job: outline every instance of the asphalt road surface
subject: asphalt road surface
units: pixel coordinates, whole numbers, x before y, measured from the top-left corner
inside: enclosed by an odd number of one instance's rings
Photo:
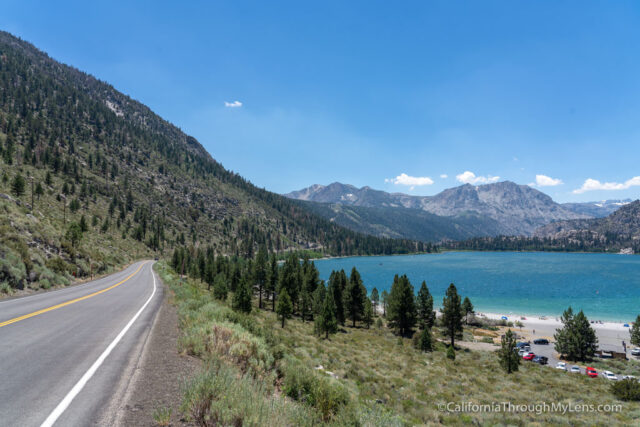
[[[0,302],[0,426],[71,426],[108,425],[110,415],[127,384],[162,301],[162,289],[152,270],[153,261],[137,262],[122,271],[92,282],[55,291]]]

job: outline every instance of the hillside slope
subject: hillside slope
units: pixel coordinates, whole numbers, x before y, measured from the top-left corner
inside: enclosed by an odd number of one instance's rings
[[[556,239],[564,239],[582,242],[587,245],[619,249],[624,248],[633,248],[635,252],[640,252],[640,199],[623,206],[607,217],[587,220],[562,221],[552,223],[538,229],[535,233],[536,237]]]
[[[454,219],[449,226],[454,228],[458,218],[467,223],[470,215],[478,219],[477,223],[472,227],[485,232],[475,236],[498,235],[530,235],[540,226],[559,220],[592,218],[591,215],[570,210],[555,202],[547,195],[531,187],[506,181],[496,183],[474,186],[467,184],[445,190],[433,196],[413,196],[400,193],[389,193],[365,187],[359,189],[355,186],[338,183],[334,183],[327,186],[316,185],[286,194],[287,197],[313,202],[330,203],[352,206],[375,208],[418,209],[440,216]],[[489,222],[495,222],[497,226],[487,229],[482,229]],[[412,235],[410,230],[403,230],[402,235]],[[400,210],[394,215],[401,216],[404,212]],[[458,237],[446,236],[453,240]]]
[[[103,271],[141,256],[150,256],[176,244],[210,245],[216,252],[250,256],[261,243],[275,251],[312,248],[336,255],[404,252],[421,248],[413,242],[374,238],[347,230],[315,215],[291,200],[256,187],[241,177],[225,169],[194,139],[152,112],[149,108],[117,91],[111,86],[73,68],[56,62],[30,44],[4,32],[0,32],[0,237],[0,286],[4,289],[45,286],[70,280],[73,275],[82,276]]]

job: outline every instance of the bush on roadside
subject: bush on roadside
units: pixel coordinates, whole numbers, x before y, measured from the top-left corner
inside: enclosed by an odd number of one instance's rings
[[[628,378],[620,381],[616,381],[612,383],[611,388],[612,392],[616,398],[625,401],[640,401],[640,382],[636,379],[632,378]]]

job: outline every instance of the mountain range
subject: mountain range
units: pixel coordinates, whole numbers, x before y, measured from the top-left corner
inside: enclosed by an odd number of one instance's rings
[[[445,190],[433,196],[416,196],[399,193],[390,193],[366,187],[361,188],[336,182],[329,185],[314,185],[284,195],[290,198],[307,202],[313,211],[339,224],[355,230],[382,236],[422,239],[431,241],[448,240],[458,240],[474,237],[505,235],[518,235],[531,236],[540,227],[556,221],[587,219],[606,216],[629,201],[613,201],[559,204],[540,191],[527,185],[519,185],[509,181],[474,186],[467,184]]]

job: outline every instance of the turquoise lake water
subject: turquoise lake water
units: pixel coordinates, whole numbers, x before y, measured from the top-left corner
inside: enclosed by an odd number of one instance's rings
[[[434,297],[434,305],[440,306],[447,287],[453,282],[462,296],[469,296],[477,311],[498,313],[506,315],[513,314],[559,316],[569,305],[576,311],[582,309],[590,319],[631,322],[640,314],[640,256],[604,254],[558,253],[487,252],[448,252],[437,254],[377,257],[354,257],[314,261],[322,279],[327,280],[332,270],[344,269],[348,275],[354,265],[360,272],[367,290],[377,287],[379,291],[389,290],[395,274],[407,274],[416,291],[424,279]]]

